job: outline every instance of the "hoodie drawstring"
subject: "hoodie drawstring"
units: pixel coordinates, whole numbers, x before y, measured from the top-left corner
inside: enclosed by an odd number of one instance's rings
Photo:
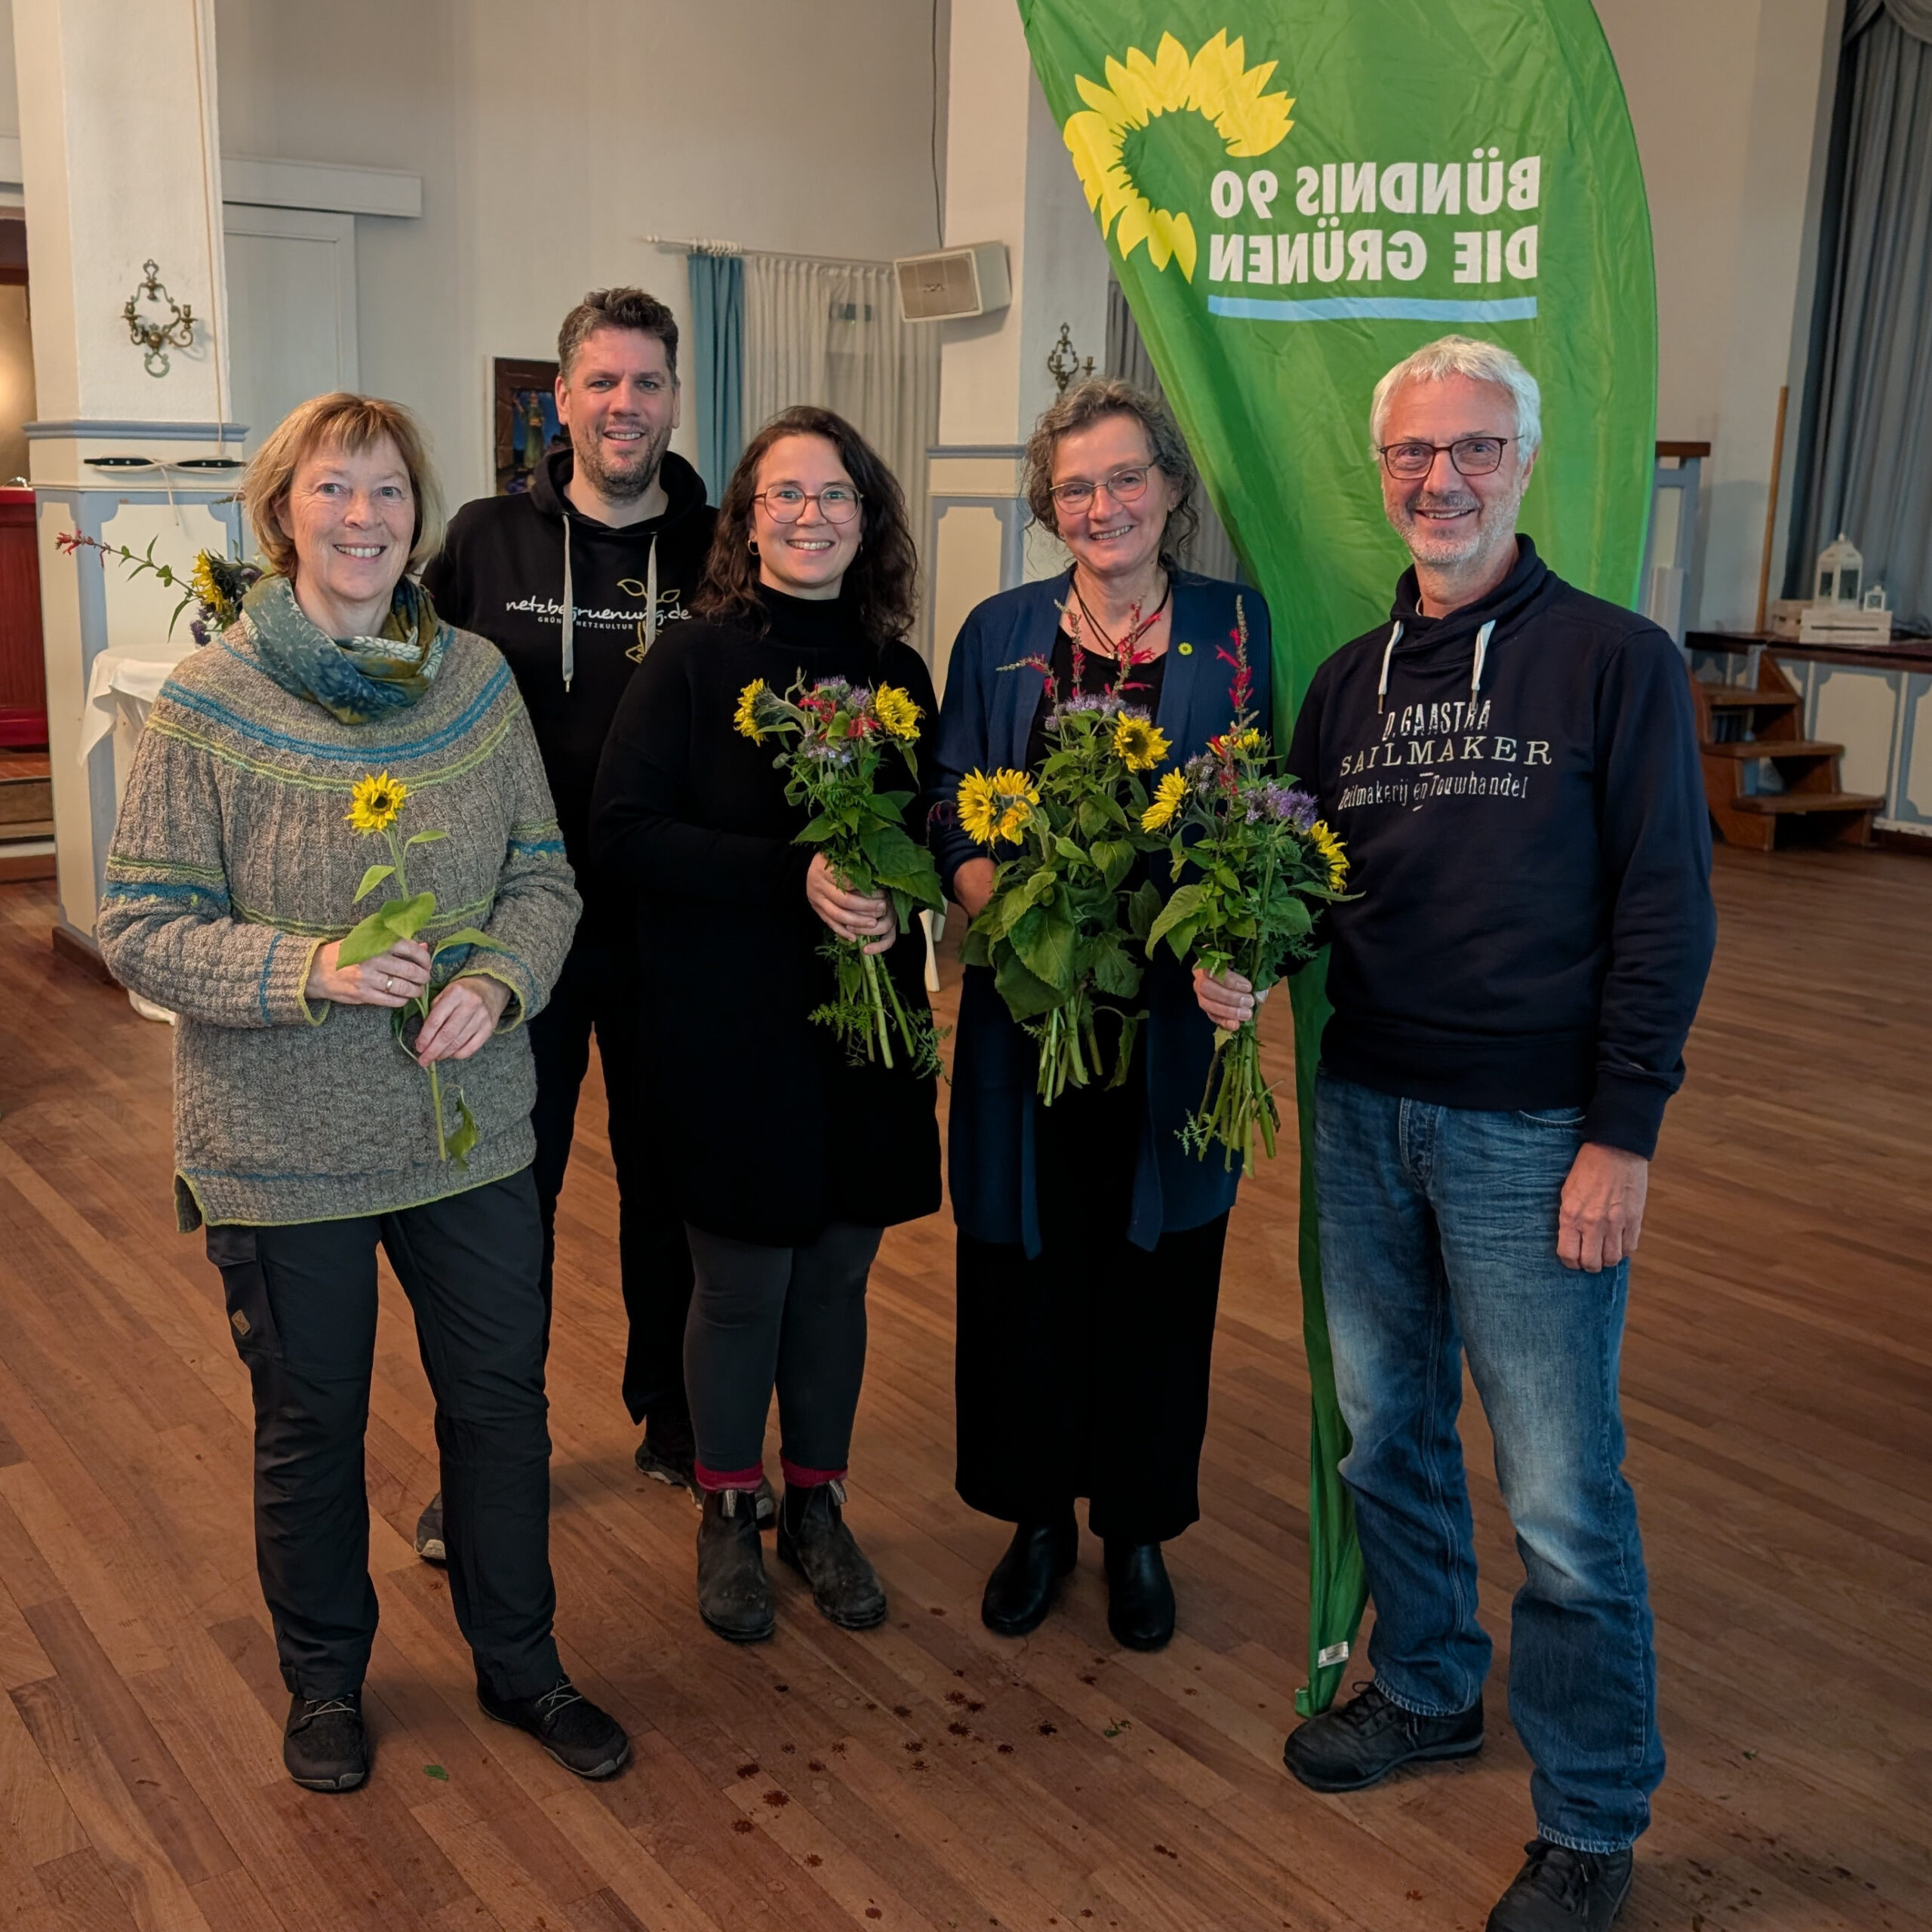
[[[1391,661],[1393,652],[1402,635],[1404,626],[1399,620],[1394,623],[1383,657],[1378,690],[1377,714],[1383,711],[1389,685]]]
[[[647,654],[654,642],[658,629],[657,535],[654,531],[648,555],[646,580],[646,610],[644,618],[644,648]]]
[[[1490,638],[1497,620],[1491,620],[1484,623],[1478,632],[1475,643],[1470,694],[1470,702],[1472,706],[1478,694]]]
[[[574,608],[572,574],[571,520],[567,512],[562,514],[564,546],[561,629],[561,673],[567,694],[571,687],[574,669]]]

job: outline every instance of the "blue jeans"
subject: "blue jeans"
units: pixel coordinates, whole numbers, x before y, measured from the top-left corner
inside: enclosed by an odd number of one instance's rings
[[[1368,1651],[1378,1686],[1396,1704],[1427,1715],[1465,1711],[1481,1696],[1492,1649],[1477,1620],[1477,1571],[1458,1421],[1464,1355],[1494,1436],[1497,1475],[1526,1574],[1513,1605],[1509,1694],[1510,1718],[1534,1766],[1531,1794],[1540,1835],[1580,1852],[1604,1854],[1629,1846],[1648,1825],[1649,1796],[1663,1778],[1651,1611],[1633,1494],[1620,1469],[1626,1444],[1617,1395],[1629,1263],[1595,1274],[1565,1269],[1555,1254],[1561,1191],[1580,1142],[1580,1112],[1475,1112],[1398,1098],[1324,1074],[1318,1077],[1315,1137],[1324,1283],[1341,1407],[1353,1441],[1341,1472],[1349,1485],[1377,1614]]]

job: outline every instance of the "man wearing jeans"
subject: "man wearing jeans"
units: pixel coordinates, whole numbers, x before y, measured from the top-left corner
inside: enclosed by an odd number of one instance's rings
[[[1498,1478],[1527,1573],[1513,1607],[1510,1716],[1531,1760],[1537,1839],[1488,1921],[1490,1932],[1604,1932],[1620,1910],[1663,1765],[1647,1584],[1617,1393],[1629,1263],[1640,1231],[1648,1168],[1714,946],[1708,828],[1684,668],[1669,637],[1646,620],[1564,584],[1515,527],[1540,439],[1537,385],[1506,350],[1452,336],[1417,352],[1377,385],[1371,425],[1388,517],[1411,553],[1389,620],[1322,665],[1300,715],[1289,760],[1349,850],[1357,898],[1331,909],[1331,996],[1315,1115],[1324,1282],[1340,1401],[1353,1444],[1343,1464],[1375,1605],[1371,1685],[1289,1738],[1288,1768],[1316,1790],[1356,1791],[1401,1765],[1479,1750],[1491,1642],[1478,1623],[1472,1521],[1457,1423],[1465,1356],[1494,1435]]]

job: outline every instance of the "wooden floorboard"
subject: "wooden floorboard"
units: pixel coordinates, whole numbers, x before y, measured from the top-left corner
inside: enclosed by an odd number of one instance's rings
[[[778,1567],[779,1636],[748,1650],[711,1638],[694,1613],[690,1503],[637,1474],[616,1387],[623,1320],[614,1278],[616,1206],[600,1092],[588,1094],[561,1220],[552,1386],[559,1633],[571,1669],[632,1727],[637,1763],[620,1781],[588,1787],[478,1714],[443,1578],[412,1555],[413,1519],[436,1483],[432,1414],[405,1303],[386,1275],[369,1437],[372,1563],[384,1608],[368,1690],[378,1757],[371,1784],[342,1799],[300,1792],[280,1771],[281,1684],[252,1568],[248,1387],[200,1243],[171,1232],[168,1033],[50,949],[51,888],[0,885],[0,1927],[6,1932],[640,1932],[1061,1927],[1114,1932],[1475,1932],[1531,1831],[1525,1761],[1501,1707],[1515,1561],[1478,1409],[1466,1411],[1487,1623],[1499,1640],[1488,1749],[1478,1761],[1343,1801],[1303,1792],[1279,1765],[1304,1657],[1307,1385],[1296,1286],[1294,1144],[1244,1195],[1229,1238],[1200,1524],[1171,1549],[1182,1631],[1153,1658],[1113,1646],[1091,1542],[1057,1617],[1024,1643],[996,1641],[977,1621],[977,1590],[1004,1537],[952,1494],[950,1224],[942,1217],[889,1234],[873,1279],[871,1362],[855,1449],[852,1518],[891,1589],[893,1617],[875,1633],[836,1632]],[[1720,854],[1718,960],[1657,1164],[1624,1358],[1630,1461],[1647,1536],[1670,1767],[1623,1924],[1635,1931],[1872,1932],[1932,1925],[1932,1268],[1927,1266],[1932,866],[1895,853]],[[1272,1071],[1290,1073],[1284,1015],[1270,1014]]]

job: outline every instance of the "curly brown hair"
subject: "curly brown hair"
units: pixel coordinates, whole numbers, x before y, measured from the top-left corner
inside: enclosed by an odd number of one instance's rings
[[[693,605],[697,616],[744,623],[761,632],[768,622],[759,598],[760,565],[750,546],[759,469],[770,449],[784,438],[801,435],[817,435],[832,443],[861,497],[861,543],[844,582],[864,636],[875,645],[904,638],[916,616],[918,562],[900,486],[888,466],[850,422],[828,409],[801,405],[786,409],[770,420],[752,438],[740,459],[721,500],[704,578]]]
[[[1194,500],[1199,488],[1198,472],[1176,421],[1163,399],[1119,378],[1091,380],[1069,389],[1042,413],[1026,445],[1023,491],[1033,518],[1051,534],[1058,534],[1052,491],[1054,457],[1060,438],[1110,417],[1123,416],[1138,420],[1146,435],[1152,463],[1168,478],[1177,495],[1161,538],[1162,561],[1169,565],[1196,534],[1199,520]]]

